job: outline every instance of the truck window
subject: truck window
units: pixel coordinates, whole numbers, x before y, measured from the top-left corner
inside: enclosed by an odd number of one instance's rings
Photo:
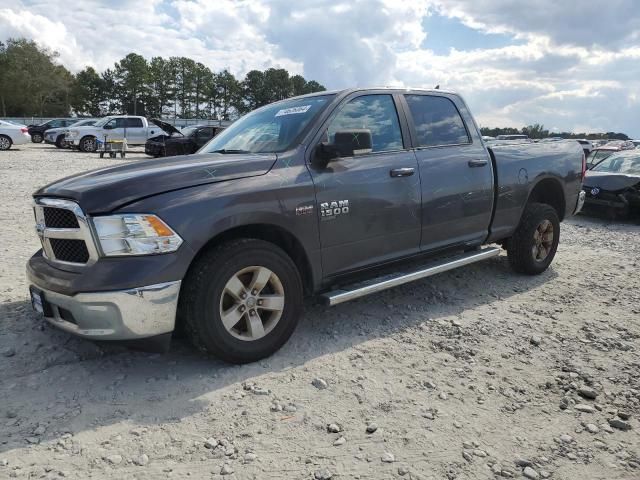
[[[143,128],[143,124],[142,119],[138,118],[127,118],[126,121],[126,127],[129,128]]]
[[[417,145],[421,147],[452,145],[470,143],[470,139],[462,119],[454,103],[447,97],[422,95],[405,95],[414,123],[417,136]]]
[[[336,131],[348,129],[370,129],[372,137],[372,152],[399,150],[404,148],[397,112],[391,95],[385,94],[375,94],[357,97],[345,104],[330,124],[328,128],[329,141],[333,143]]]
[[[211,127],[205,127],[207,128],[202,128],[197,131],[196,136],[199,139],[208,139],[212,137],[213,136],[212,129]]]

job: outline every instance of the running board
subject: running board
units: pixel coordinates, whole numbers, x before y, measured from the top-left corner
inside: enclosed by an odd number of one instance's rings
[[[449,257],[441,262],[433,262],[426,267],[408,273],[404,272],[396,273],[353,285],[351,289],[338,289],[325,293],[319,296],[330,306],[332,306],[355,299],[390,288],[417,280],[450,270],[500,255],[500,248],[496,247],[489,247],[481,250],[469,252],[453,257]]]

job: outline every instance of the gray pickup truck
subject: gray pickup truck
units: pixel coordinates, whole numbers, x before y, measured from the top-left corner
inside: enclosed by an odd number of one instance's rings
[[[34,194],[36,229],[43,246],[26,265],[33,305],[48,321],[66,331],[94,340],[134,341],[145,347],[167,348],[173,331],[180,328],[198,348],[233,363],[251,362],[272,354],[289,339],[301,315],[304,296],[318,296],[333,305],[498,255],[505,247],[511,267],[524,274],[539,274],[548,267],[557,250],[561,220],[579,211],[585,198],[581,188],[585,170],[584,154],[578,142],[512,143],[487,148],[464,101],[457,94],[438,90],[402,89],[352,89],[301,96],[268,105],[245,115],[193,155],[130,163],[72,176],[43,187]]]

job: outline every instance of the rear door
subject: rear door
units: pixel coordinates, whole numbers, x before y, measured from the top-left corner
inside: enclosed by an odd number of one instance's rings
[[[458,245],[467,246],[481,244],[488,234],[493,204],[493,173],[489,155],[481,140],[474,122],[464,104],[456,95],[411,93],[403,95],[409,119],[409,124],[420,172],[422,195],[422,226],[421,249],[426,251]]]
[[[330,276],[419,252],[420,228],[420,182],[415,155],[409,145],[408,132],[399,118],[396,104],[397,98],[390,94],[368,94],[352,94],[345,99],[323,126],[316,142],[327,141],[332,142],[336,131],[354,129],[370,129],[372,137],[372,150],[333,160],[324,168],[309,165],[316,192],[315,212],[318,217],[323,270],[325,275]]]
[[[133,144],[145,144],[147,139],[147,130],[144,126],[143,120],[141,118],[137,118],[126,118],[126,134],[127,142]]]

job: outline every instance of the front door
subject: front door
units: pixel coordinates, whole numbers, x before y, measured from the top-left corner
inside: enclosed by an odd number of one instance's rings
[[[106,134],[107,141],[118,140],[123,140],[125,131],[126,119],[120,117],[109,120],[105,125],[102,130],[102,137],[97,140],[104,142],[104,137]]]
[[[404,139],[394,97],[389,94],[368,94],[348,97],[323,127],[324,139],[332,143],[336,131],[354,129],[370,129],[372,137],[372,150],[349,157],[335,159],[324,168],[310,166],[316,193],[316,213],[318,217],[323,269],[325,275],[330,276],[415,253],[419,250],[420,230],[420,179],[414,152],[407,148],[408,138]]]
[[[459,245],[464,247],[480,245],[488,235],[493,205],[493,174],[490,159],[471,117],[464,104],[456,96],[429,94],[405,94],[404,98],[408,107],[409,120],[419,166],[422,185],[422,230],[421,249],[426,251]]]

